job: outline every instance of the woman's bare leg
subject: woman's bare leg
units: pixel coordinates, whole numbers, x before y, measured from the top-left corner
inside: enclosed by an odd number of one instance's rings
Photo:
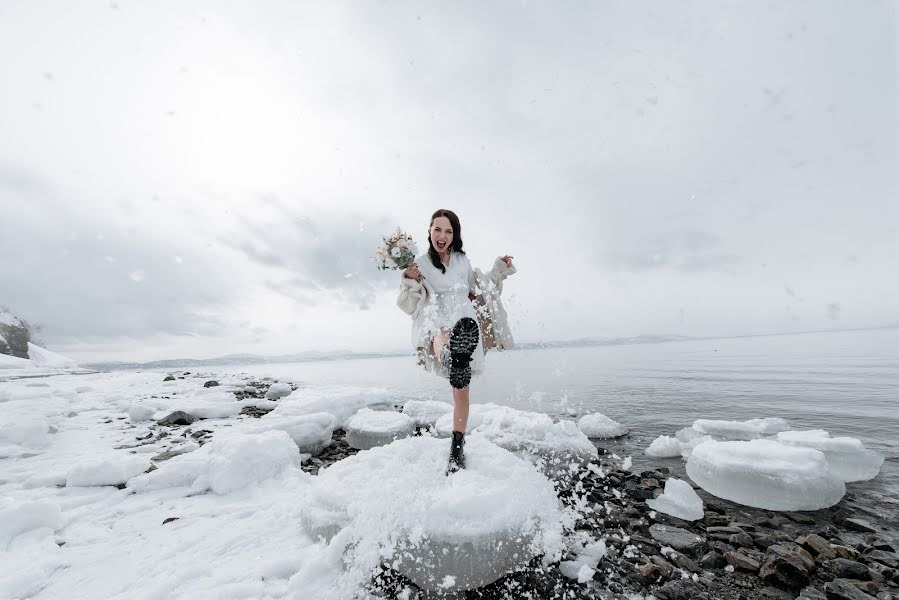
[[[445,348],[449,345],[450,329],[442,328],[432,339],[432,346],[434,354],[438,361],[439,361]]]
[[[465,432],[469,415],[470,386],[466,386],[465,388],[452,390],[454,403],[453,422],[453,431]]]

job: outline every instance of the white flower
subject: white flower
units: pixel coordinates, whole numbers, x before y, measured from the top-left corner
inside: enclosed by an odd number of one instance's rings
[[[397,265],[395,261],[391,259],[385,259],[385,266],[389,269],[396,269]]]
[[[390,252],[391,256],[395,257],[396,258],[400,256],[401,254],[401,249],[397,247],[393,247]]]

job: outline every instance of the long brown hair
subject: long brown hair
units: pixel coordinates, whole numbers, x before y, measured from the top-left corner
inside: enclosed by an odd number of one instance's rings
[[[450,222],[453,233],[453,240],[450,246],[450,251],[465,254],[461,234],[461,225],[458,217],[453,211],[445,209],[439,209],[432,215],[428,231],[429,248],[428,254],[433,265],[444,273],[446,269],[441,260],[439,253],[433,245],[430,230],[435,220],[440,217],[446,217]]]

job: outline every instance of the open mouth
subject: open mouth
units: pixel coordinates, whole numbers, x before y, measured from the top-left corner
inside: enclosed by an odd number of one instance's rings
[[[436,246],[438,250],[442,250],[445,248],[446,244],[445,242],[438,241],[436,244]]]

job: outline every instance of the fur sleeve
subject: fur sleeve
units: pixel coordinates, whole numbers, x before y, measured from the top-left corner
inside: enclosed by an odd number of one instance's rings
[[[402,276],[400,293],[397,299],[397,306],[407,314],[414,316],[418,310],[419,304],[427,299],[427,289],[421,282]]]
[[[502,288],[502,282],[509,276],[516,273],[518,269],[513,265],[508,265],[503,261],[501,257],[496,257],[493,267],[487,275],[490,280],[501,290]]]

